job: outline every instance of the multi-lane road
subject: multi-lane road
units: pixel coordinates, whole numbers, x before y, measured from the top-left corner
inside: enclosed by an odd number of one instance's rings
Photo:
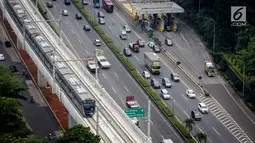
[[[141,106],[146,107],[147,101],[147,97],[141,89],[140,89],[106,46],[102,46],[108,59],[112,65],[112,68],[108,70],[101,70],[99,76],[100,82],[113,97],[120,106],[124,108],[125,106],[125,96],[134,94]],[[58,1],[54,3],[54,8],[50,9],[53,16],[57,19],[61,11],[65,9],[69,11],[69,17],[63,17],[63,29],[66,36],[71,45],[69,47],[75,54],[81,58],[83,58],[88,55],[92,55],[95,47],[91,42],[99,36],[93,31],[87,32],[83,31],[82,27],[88,23],[84,20],[77,21],[74,15],[80,12],[72,5],[70,6],[65,6],[62,1]],[[124,24],[132,25],[132,23],[120,10],[115,7],[115,12],[110,14],[105,13],[103,9],[95,9],[90,5],[85,8],[97,19],[95,12],[98,11],[104,12],[106,16],[106,25],[102,26],[108,35],[112,38],[119,48],[123,49],[130,42],[134,42],[139,38],[141,38],[147,42],[149,40],[146,35],[141,32],[139,28],[132,26],[131,25],[132,31],[129,36],[128,40],[124,41],[118,38]],[[175,108],[175,112],[182,122],[184,120],[189,116],[191,110],[197,107],[199,100],[195,99],[194,100],[188,99],[185,95],[185,90],[192,87],[185,78],[181,76],[182,78],[182,82],[174,84],[172,88],[168,90],[176,102],[173,105],[173,100],[167,101],[166,102],[170,107],[177,106],[180,108]],[[210,142],[238,142],[236,138],[228,131],[214,115],[209,113],[208,115],[204,115],[202,122],[198,122],[197,124],[208,136]],[[163,138],[170,138],[178,142],[180,142],[178,138],[174,133],[168,124],[153,105],[152,116],[152,135],[153,141],[159,142]],[[162,77],[169,77],[171,72],[178,72],[174,67],[163,55],[159,54],[163,63],[161,71],[161,75],[154,77],[160,81]],[[143,52],[151,51],[148,47],[144,47],[139,54],[134,54],[130,59],[134,64],[140,73],[145,70],[143,62]],[[141,121],[141,128],[145,133],[146,129],[146,125],[143,118]],[[198,94],[200,93],[194,89]]]
[[[125,103],[125,97],[129,95],[134,95],[136,99],[142,107],[147,107],[147,95],[143,91],[136,83],[121,64],[106,46],[104,43],[101,47],[105,51],[105,55],[108,59],[112,66],[111,69],[105,70],[100,70],[99,75],[99,81],[110,95],[111,95],[123,110],[126,108]],[[84,19],[77,21],[74,15],[79,12],[73,5],[66,7],[64,6],[62,1],[58,1],[54,4],[54,8],[50,9],[53,16],[57,19],[62,9],[66,9],[70,12],[68,17],[63,17],[63,21],[62,25],[63,31],[66,37],[67,41],[64,41],[75,55],[80,58],[84,58],[90,55],[94,55],[94,51],[96,47],[93,44],[93,40],[100,37],[92,30],[88,32],[83,31],[83,25],[88,24]],[[152,103],[151,118],[152,122],[151,129],[151,136],[154,142],[160,142],[164,138],[170,138],[177,142],[182,142],[178,134],[175,133],[172,126],[168,123],[158,109]],[[140,119],[140,126],[142,130],[146,133],[146,122],[144,117]]]

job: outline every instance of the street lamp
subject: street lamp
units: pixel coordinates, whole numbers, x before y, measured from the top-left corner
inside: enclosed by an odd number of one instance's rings
[[[215,33],[216,35],[215,30],[215,25],[216,23],[214,19],[210,17],[205,17],[212,20],[214,24],[214,28],[213,29],[214,33],[213,40],[213,52],[214,54],[215,46]]]

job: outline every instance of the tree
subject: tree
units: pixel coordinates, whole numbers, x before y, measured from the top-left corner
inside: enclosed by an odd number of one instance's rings
[[[74,142],[81,143],[99,143],[100,141],[100,137],[97,135],[95,135],[91,132],[89,127],[84,127],[81,125],[77,125],[67,130],[62,137],[58,138],[56,141],[56,143],[76,143]]]
[[[186,128],[188,128],[189,134],[191,132],[193,128],[193,124],[195,124],[194,120],[191,118],[189,118],[185,120],[184,123],[186,124]]]
[[[14,99],[10,98],[2,97],[0,97],[0,134],[11,134],[15,137],[26,137],[30,132],[30,131],[26,126],[25,122],[22,119],[22,114],[20,110],[20,103]]]
[[[22,92],[26,90],[25,86],[23,84],[21,79],[18,79],[16,75],[10,72],[10,70],[2,66],[0,66],[0,96],[10,97],[15,98],[26,99],[22,94]]]
[[[194,136],[197,137],[200,143],[203,141],[205,142],[203,143],[206,143],[207,139],[207,135],[201,132],[198,133]]]
[[[49,143],[49,141],[40,137],[32,137],[30,138],[20,138],[13,141],[12,143]]]

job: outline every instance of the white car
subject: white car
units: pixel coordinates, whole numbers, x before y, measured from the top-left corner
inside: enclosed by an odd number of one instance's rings
[[[63,16],[68,16],[68,11],[67,10],[63,10],[62,13]]]
[[[203,103],[199,103],[198,106],[198,110],[205,114],[207,114],[209,111],[208,107]]]
[[[142,75],[143,75],[144,78],[149,79],[151,77],[149,72],[147,71],[143,71]]]
[[[146,44],[151,48],[153,48],[155,45],[155,43],[151,41],[150,41]]]
[[[161,95],[163,99],[168,100],[170,99],[170,96],[167,90],[165,89],[161,89]]]
[[[131,29],[126,25],[124,25],[123,28],[127,33],[130,33],[131,31]]]
[[[97,46],[101,46],[101,41],[99,39],[95,39],[97,40],[94,40],[94,44]]]
[[[195,92],[193,90],[189,89],[187,90],[186,91],[186,95],[190,98],[196,98]]]
[[[0,54],[0,61],[4,61],[5,59],[4,55],[2,54]]]

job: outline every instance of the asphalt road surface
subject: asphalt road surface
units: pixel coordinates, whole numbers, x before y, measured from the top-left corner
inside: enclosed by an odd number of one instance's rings
[[[134,95],[141,107],[147,107],[147,96],[144,92],[136,83],[121,64],[106,46],[104,43],[101,47],[104,51],[105,55],[108,59],[112,66],[110,69],[104,70],[99,70],[99,81],[104,87],[107,91],[115,100],[121,108],[126,109],[125,101],[125,97],[129,95]],[[79,11],[73,5],[66,7],[69,12],[69,17],[63,17],[63,31],[68,40],[65,41],[70,49],[77,57],[84,58],[90,55],[94,55],[94,51],[96,47],[93,45],[93,41],[99,37],[92,28],[91,32],[86,32],[82,29],[85,24],[89,24],[83,19],[78,21],[75,19],[75,15]],[[172,127],[165,119],[158,109],[152,103],[151,114],[151,135],[153,142],[160,142],[164,138],[171,138],[175,142],[182,142],[179,136],[175,132]],[[59,14],[64,6],[61,0],[54,3],[54,8],[50,9],[50,11],[56,19],[59,17]],[[146,123],[145,118],[139,119],[140,123],[141,130],[146,133]],[[70,42],[72,46],[68,43]]]
[[[25,81],[24,84],[28,89],[25,93],[24,91],[23,94],[28,100],[17,100],[22,104],[21,108],[24,114],[24,117],[28,127],[32,130],[32,134],[37,136],[46,137],[47,137],[50,132],[53,136],[58,136],[63,133],[62,132],[60,127],[52,112],[50,110],[37,89],[33,83],[31,79],[25,79],[22,75],[23,70],[25,70],[25,68],[23,64],[20,60],[18,56],[13,48],[6,48],[4,44],[4,42],[7,37],[3,28],[1,24],[0,27],[0,34],[1,32],[0,41],[0,53],[5,55],[5,61],[0,61],[0,65],[4,66],[8,68],[12,65],[15,65],[19,72],[18,77]],[[35,102],[34,104],[30,102],[31,97],[32,95]]]

